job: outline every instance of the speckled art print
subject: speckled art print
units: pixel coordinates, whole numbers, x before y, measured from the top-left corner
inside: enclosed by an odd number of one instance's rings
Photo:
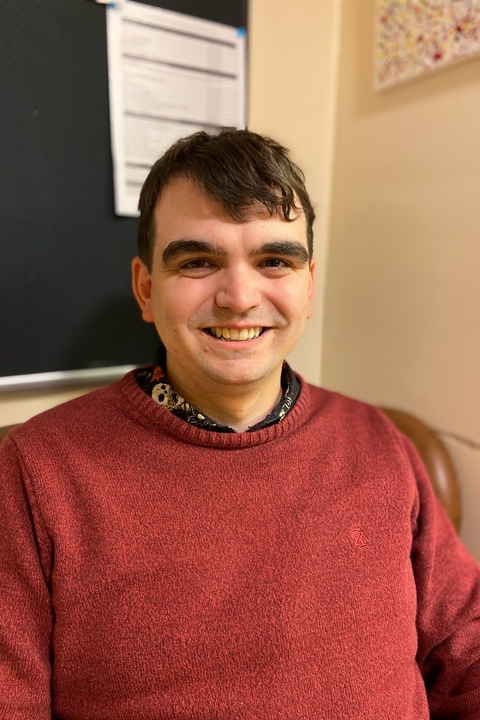
[[[441,67],[480,53],[480,0],[376,0],[375,33],[374,86],[378,91]]]

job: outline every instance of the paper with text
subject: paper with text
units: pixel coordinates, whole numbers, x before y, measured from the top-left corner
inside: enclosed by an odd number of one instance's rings
[[[179,138],[200,130],[215,132],[224,127],[244,127],[246,111],[245,33],[242,29],[126,0],[121,6],[107,8],[107,28],[111,135],[114,175],[115,211],[117,215],[136,216],[140,190],[152,164]]]

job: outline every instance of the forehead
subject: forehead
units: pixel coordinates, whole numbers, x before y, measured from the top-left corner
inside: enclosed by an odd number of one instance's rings
[[[242,239],[266,237],[272,237],[298,240],[307,247],[306,221],[302,212],[296,215],[292,221],[285,221],[281,215],[271,216],[265,207],[259,203],[253,205],[247,216],[246,222],[238,222],[229,217],[220,203],[215,202],[193,183],[183,178],[175,178],[164,189],[156,205],[154,215],[154,250],[156,255],[158,248],[162,250],[172,241],[184,238],[215,240],[217,244],[224,242],[227,246],[229,241]]]

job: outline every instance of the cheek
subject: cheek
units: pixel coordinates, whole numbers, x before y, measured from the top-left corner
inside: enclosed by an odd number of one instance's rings
[[[176,334],[181,331],[183,327],[195,322],[195,317],[200,316],[205,309],[209,309],[212,303],[212,295],[204,283],[188,278],[171,278],[172,282],[166,282],[152,291],[152,310],[157,328],[163,327],[165,331]]]
[[[275,302],[276,308],[280,311],[283,316],[288,318],[293,321],[295,320],[302,321],[308,317],[309,306],[308,289],[303,281],[295,283],[289,282],[280,284],[275,294]]]

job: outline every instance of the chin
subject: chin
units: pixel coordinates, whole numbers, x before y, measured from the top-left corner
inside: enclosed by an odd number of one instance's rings
[[[258,366],[247,368],[225,368],[219,369],[205,368],[203,373],[204,377],[209,379],[214,382],[222,385],[235,386],[240,386],[251,385],[260,381],[265,380],[268,376],[281,371],[282,362],[271,368],[262,368]]]

